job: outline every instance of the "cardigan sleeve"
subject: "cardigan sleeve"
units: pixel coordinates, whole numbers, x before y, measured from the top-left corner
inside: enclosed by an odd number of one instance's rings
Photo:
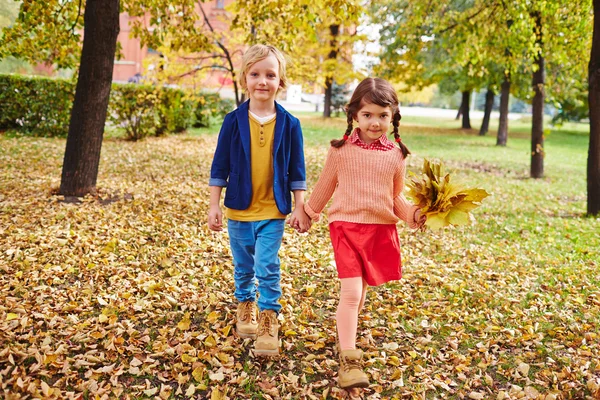
[[[332,147],[329,150],[324,167],[315,186],[313,191],[310,196],[309,200],[305,202],[304,208],[306,212],[313,221],[318,221],[320,218],[320,214],[323,210],[335,191],[338,181],[337,172],[338,166],[336,149]]]

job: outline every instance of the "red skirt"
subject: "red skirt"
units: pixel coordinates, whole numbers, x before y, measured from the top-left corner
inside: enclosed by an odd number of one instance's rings
[[[370,286],[377,286],[393,280],[398,280],[402,277],[399,240],[395,224],[363,224],[339,221],[330,222],[330,235],[333,247],[339,279],[358,277],[363,277]]]

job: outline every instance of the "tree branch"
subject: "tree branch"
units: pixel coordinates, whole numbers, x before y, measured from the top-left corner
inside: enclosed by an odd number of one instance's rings
[[[226,58],[226,56],[225,55],[211,54],[212,55],[204,56],[196,56],[198,57],[192,56],[183,56],[182,59],[187,60],[194,60],[201,61],[216,58]]]
[[[232,75],[233,82],[235,95],[236,99],[236,104],[240,106],[240,101],[238,91],[238,89],[235,77],[235,69],[233,65],[232,59],[230,54],[226,47],[215,37],[215,41],[220,49],[222,50],[229,65],[229,70]],[[197,3],[202,13],[205,22],[209,28],[214,35],[215,32],[202,6],[202,0],[197,0]]]
[[[208,69],[223,69],[227,71],[227,72],[231,72],[226,67],[219,65],[211,65],[207,66],[197,67],[189,71],[182,74],[173,76],[169,76],[168,79],[169,81],[173,81],[181,79],[187,76],[188,76],[192,75],[201,70]]]
[[[461,20],[457,21],[453,24],[443,29],[438,32],[436,32],[437,35],[442,34],[453,29],[459,25],[461,25],[470,20],[476,17],[481,13],[488,8],[489,4],[483,4],[480,9],[473,14]],[[494,10],[497,6],[497,3],[494,3]]]
[[[81,14],[82,2],[82,0],[79,0],[78,11],[77,16],[73,24],[70,29],[73,37],[75,33],[75,30],[74,30],[78,22],[79,18]]]

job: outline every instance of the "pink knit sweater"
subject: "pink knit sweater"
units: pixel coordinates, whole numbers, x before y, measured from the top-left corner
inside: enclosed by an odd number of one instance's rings
[[[347,143],[339,148],[330,148],[323,170],[309,199],[305,204],[305,212],[315,221],[319,221],[319,216],[333,194],[333,201],[328,211],[328,222],[341,221],[369,224],[395,224],[401,219],[407,222],[412,229],[418,226],[415,220],[415,213],[419,208],[409,203],[403,194],[406,165],[401,151],[398,147],[388,151],[374,151],[361,148],[351,143]]]

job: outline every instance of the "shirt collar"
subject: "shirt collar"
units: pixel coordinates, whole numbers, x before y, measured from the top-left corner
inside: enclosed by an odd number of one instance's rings
[[[354,144],[360,145],[362,147],[371,146],[375,145],[376,146],[381,145],[386,147],[393,143],[389,140],[385,134],[383,134],[376,140],[370,144],[365,143],[359,136],[360,128],[356,127],[350,137],[350,142]]]

